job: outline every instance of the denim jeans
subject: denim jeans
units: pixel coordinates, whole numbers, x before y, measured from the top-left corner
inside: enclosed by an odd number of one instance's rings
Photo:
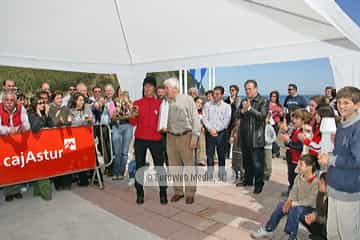
[[[123,176],[125,172],[128,156],[129,145],[133,135],[133,128],[130,124],[126,123],[124,124],[117,124],[113,125],[112,130],[112,139],[114,156],[113,173],[114,176]]]
[[[213,172],[214,160],[215,149],[216,147],[219,163],[219,170],[224,170],[220,168],[221,167],[225,167],[226,153],[225,145],[226,145],[227,136],[226,131],[222,131],[217,134],[219,135],[215,137],[211,135],[207,131],[205,136],[206,140],[206,149],[208,172]]]
[[[288,215],[287,220],[285,227],[285,232],[292,236],[296,236],[298,232],[298,227],[300,222],[304,217],[306,215],[314,211],[314,209],[310,207],[300,206],[295,206],[290,208],[287,214]],[[282,211],[285,201],[280,201],[271,216],[265,227],[267,231],[274,231],[282,218],[286,215]]]

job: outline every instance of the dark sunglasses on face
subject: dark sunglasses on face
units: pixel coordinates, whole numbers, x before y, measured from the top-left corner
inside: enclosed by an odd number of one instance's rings
[[[296,89],[293,88],[289,88],[288,91],[292,91]]]
[[[39,105],[45,104],[45,101],[40,101],[36,103]]]

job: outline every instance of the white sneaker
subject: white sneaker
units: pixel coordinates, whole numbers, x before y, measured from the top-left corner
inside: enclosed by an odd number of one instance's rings
[[[266,231],[267,230],[263,227],[260,227],[256,232],[252,232],[251,235],[252,238],[256,239],[265,238],[270,238],[271,240],[271,236],[272,238],[274,232],[270,232]]]

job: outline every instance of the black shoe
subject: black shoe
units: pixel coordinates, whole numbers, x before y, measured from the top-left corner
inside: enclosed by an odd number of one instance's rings
[[[20,193],[17,193],[12,196],[15,197],[17,199],[22,199],[23,197],[24,196]]]
[[[164,205],[166,205],[168,203],[167,194],[166,192],[160,192],[160,203]]]
[[[144,196],[137,196],[136,202],[139,206],[140,205],[144,203]]]
[[[144,192],[137,192],[137,196],[136,203],[139,204],[139,205],[144,203]]]
[[[255,186],[254,193],[255,194],[260,194],[262,191],[263,187],[261,186],[257,186],[256,188]]]
[[[5,196],[5,201],[8,202],[13,201],[14,198],[13,195],[8,195],[10,196]]]
[[[253,186],[253,184],[245,181],[241,182],[236,184],[237,187],[242,187]]]

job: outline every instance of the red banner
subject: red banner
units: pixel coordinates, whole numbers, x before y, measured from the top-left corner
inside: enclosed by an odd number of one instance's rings
[[[80,127],[73,127],[46,129],[41,130],[35,133],[30,131],[25,133],[0,136],[0,186],[30,181],[92,169],[96,168],[95,150],[92,126],[82,126]]]

